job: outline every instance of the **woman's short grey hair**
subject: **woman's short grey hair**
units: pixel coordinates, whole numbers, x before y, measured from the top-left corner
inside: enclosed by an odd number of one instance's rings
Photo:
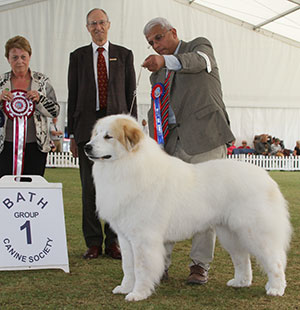
[[[167,30],[169,30],[173,28],[173,27],[167,19],[161,17],[157,17],[149,21],[145,26],[143,32],[145,36],[150,32],[152,28],[158,25],[159,25],[163,28]]]

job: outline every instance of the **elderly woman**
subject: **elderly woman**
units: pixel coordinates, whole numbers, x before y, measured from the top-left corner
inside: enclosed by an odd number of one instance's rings
[[[0,76],[0,174],[0,178],[4,175],[18,174],[31,175],[44,175],[47,154],[50,150],[50,135],[48,127],[48,118],[53,118],[58,116],[60,108],[57,102],[54,90],[48,79],[44,74],[30,70],[29,65],[32,52],[30,44],[27,39],[21,36],[15,36],[7,41],[5,47],[5,55],[11,67],[11,71],[7,72]],[[25,148],[23,153],[16,161],[16,147],[16,143],[20,143],[20,135],[17,131],[15,123],[17,118],[8,113],[7,103],[14,103],[15,90],[19,90],[24,97],[24,102],[29,102],[33,112],[31,116],[29,115],[25,124],[19,124],[25,127],[25,133],[27,128],[27,134],[23,140]],[[13,173],[13,166],[15,167],[15,161],[22,165],[21,173]]]

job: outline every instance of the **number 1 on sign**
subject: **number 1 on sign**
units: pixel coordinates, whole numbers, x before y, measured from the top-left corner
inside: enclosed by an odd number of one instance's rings
[[[25,222],[20,228],[21,231],[25,229],[26,229],[27,244],[32,244],[31,231],[30,222],[29,220]]]

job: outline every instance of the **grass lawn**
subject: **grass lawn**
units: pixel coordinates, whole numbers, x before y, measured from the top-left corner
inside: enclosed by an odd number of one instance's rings
[[[122,279],[121,261],[112,260],[104,256],[96,260],[88,261],[82,259],[82,254],[86,249],[81,230],[81,192],[78,169],[58,168],[46,170],[45,178],[50,182],[57,183],[63,183],[63,192],[70,270],[69,274],[59,270],[4,271],[0,272],[0,310],[44,310],[48,309],[57,310],[100,310],[121,309],[166,310],[177,309],[184,310],[188,309],[215,310],[240,310],[256,309],[263,310],[275,309],[284,310],[300,310],[300,172],[270,172],[271,176],[277,181],[284,195],[289,202],[292,224],[294,228],[294,233],[288,257],[288,263],[286,273],[288,285],[284,297],[270,297],[266,295],[264,287],[267,279],[253,260],[253,285],[249,288],[236,289],[227,287],[226,282],[233,277],[233,267],[228,254],[216,243],[215,258],[211,266],[209,282],[203,286],[188,286],[184,283],[188,275],[189,253],[191,245],[190,241],[181,242],[176,244],[173,254],[173,263],[169,271],[170,280],[161,284],[153,295],[145,301],[134,303],[125,302],[123,295],[114,295],[110,292]]]

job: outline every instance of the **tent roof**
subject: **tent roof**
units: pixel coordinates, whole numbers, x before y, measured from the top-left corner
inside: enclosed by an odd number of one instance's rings
[[[288,38],[298,42],[300,42],[300,0],[225,0],[188,0],[191,4],[194,3],[210,8],[214,10],[241,20],[250,24],[253,25],[253,30],[264,29]]]
[[[0,11],[3,11],[12,9],[17,8],[23,6],[25,6],[36,3],[45,1],[47,0],[0,0]]]
[[[286,37],[295,41],[300,42],[300,0],[221,0],[187,0],[190,4],[194,3],[211,9],[233,17],[253,25],[254,30],[264,29],[279,35]],[[42,0],[0,0],[0,10],[8,9],[37,2],[44,1]]]
[[[22,0],[0,0],[0,6],[15,3],[13,2],[18,2]]]

